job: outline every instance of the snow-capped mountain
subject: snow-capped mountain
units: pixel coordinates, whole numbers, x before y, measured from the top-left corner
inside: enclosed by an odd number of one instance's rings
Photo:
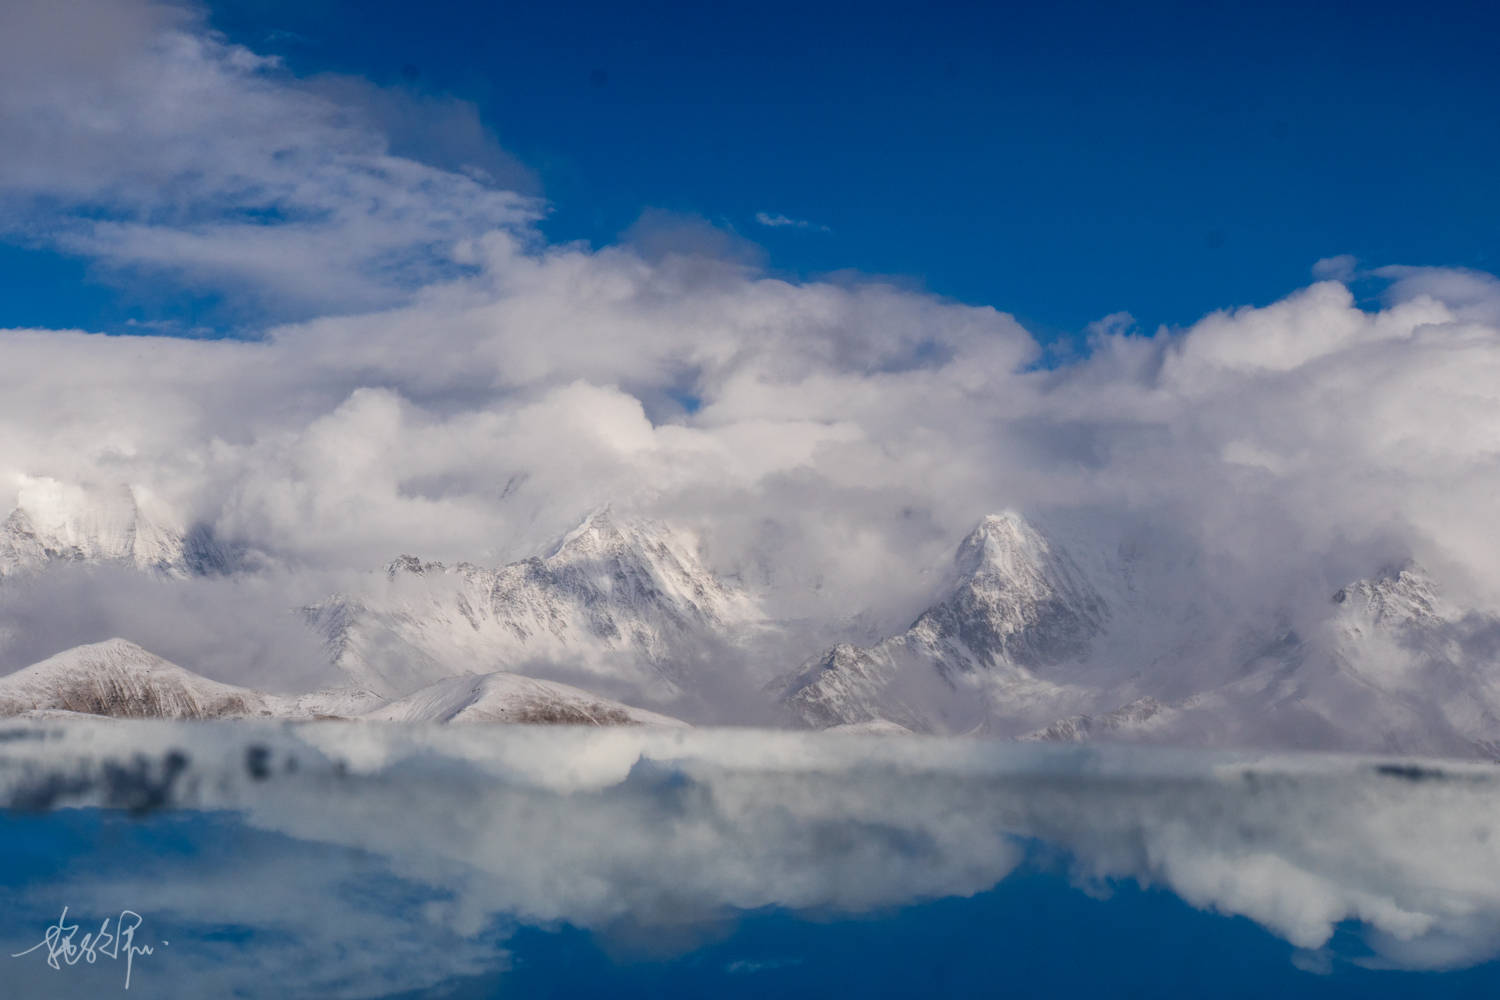
[[[87,489],[49,479],[30,478],[23,482],[16,507],[0,522],[0,577],[32,572],[58,562],[115,564],[176,577],[228,573],[237,567],[241,553],[217,541],[206,527],[185,525],[147,490],[122,484]]]
[[[680,720],[629,706],[568,685],[498,671],[488,675],[448,678],[362,716],[369,720],[403,722],[567,724],[600,726],[617,725],[685,726]]]
[[[1449,605],[1433,578],[1417,566],[1404,566],[1352,583],[1332,594],[1327,614],[1303,635],[1292,631],[1251,661],[1230,681],[1169,702],[1145,696],[1103,713],[1074,715],[1027,734],[1022,738],[1071,741],[1118,740],[1195,745],[1359,750],[1500,758],[1500,618]]]
[[[909,629],[869,647],[840,644],[810,661],[771,689],[797,723],[821,728],[886,721],[921,732],[970,732],[1029,739],[1135,741],[1197,745],[1495,755],[1500,746],[1500,619],[1447,604],[1436,581],[1416,566],[1392,569],[1339,589],[1322,608],[1296,608],[1300,629],[1273,621],[1249,622],[1237,636],[1204,635],[1192,625],[1199,607],[1175,613],[1131,579],[1132,564],[1056,542],[1014,513],[987,517],[961,545],[955,560],[955,582]]]
[[[127,718],[207,719],[270,716],[276,701],[258,691],[212,681],[167,661],[122,638],[107,641],[74,647],[26,668],[0,678],[0,717],[39,712],[69,712]]]
[[[543,554],[492,569],[401,558],[304,613],[346,681],[338,687],[294,695],[273,695],[207,680],[123,641],[80,647],[0,679],[0,712],[67,712],[184,717],[376,718],[440,721],[674,722],[632,703],[697,720],[711,700],[718,720],[763,723],[774,705],[792,725],[857,731],[971,733],[1023,739],[1137,741],[1204,746],[1366,750],[1500,756],[1500,617],[1450,602],[1434,577],[1411,563],[1377,572],[1329,593],[1308,589],[1242,606],[1235,601],[1249,592],[1159,536],[1115,537],[1084,520],[1030,522],[1012,511],[987,517],[961,542],[929,605],[903,630],[880,641],[836,644],[808,658],[796,625],[766,621],[757,597],[706,568],[696,537],[662,523],[619,519],[606,510],[590,516]],[[205,533],[187,530],[143,489],[80,490],[33,478],[0,530],[0,574],[22,574],[59,562],[102,562],[184,580],[246,567]],[[803,665],[765,687],[765,678],[800,658]]]
[[[1018,514],[1008,512],[986,517],[960,545],[954,561],[954,582],[946,594],[903,632],[866,649],[841,643],[778,684],[780,700],[802,724],[823,727],[884,719],[918,731],[961,732],[983,726],[1000,717],[1023,716],[1068,697],[1066,681],[1048,676],[1050,667],[1083,658],[1111,619],[1112,607],[1067,549],[1044,536]]]
[[[391,696],[401,696],[445,678],[503,670],[523,672],[532,663],[610,679],[664,701],[691,680],[691,664],[754,626],[762,618],[756,603],[744,592],[716,578],[700,563],[694,538],[653,522],[622,522],[605,510],[592,515],[560,541],[550,553],[490,570],[469,564],[450,566],[405,556],[390,564],[386,574],[355,595],[341,595],[307,611],[310,622],[325,638],[332,660],[358,685]]]

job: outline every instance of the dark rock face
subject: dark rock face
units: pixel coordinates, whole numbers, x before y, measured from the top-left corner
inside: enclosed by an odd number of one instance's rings
[[[96,715],[124,718],[208,719],[250,714],[250,707],[243,697],[234,696],[201,703],[182,689],[174,686],[133,687],[113,678],[100,678],[92,681],[82,682],[59,691],[54,704],[45,707]]]
[[[599,703],[585,706],[539,702],[518,707],[513,713],[506,713],[506,721],[527,724],[608,726],[613,725],[631,725],[635,723],[625,711]]]

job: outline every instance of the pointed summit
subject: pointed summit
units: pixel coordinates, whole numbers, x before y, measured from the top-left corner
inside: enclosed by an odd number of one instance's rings
[[[592,513],[564,537],[547,557],[521,564],[530,566],[529,578],[581,596],[596,610],[594,620],[605,636],[614,636],[616,627],[609,622],[634,619],[644,612],[676,621],[718,625],[754,614],[748,602],[718,581],[701,562],[697,538],[652,520],[622,520],[607,506]]]
[[[1084,655],[1089,641],[1101,631],[1108,617],[1108,606],[1067,551],[1039,532],[1018,513],[1008,511],[986,516],[962,542],[954,559],[960,580],[951,594],[921,617],[913,628],[926,628],[958,642],[981,663],[1007,661],[1028,667],[1037,667]]]
[[[963,541],[955,554],[955,565],[961,575],[969,575],[986,570],[1009,575],[1016,575],[1047,557],[1051,550],[1048,541],[1019,513],[1008,510],[985,516]]]
[[[623,530],[608,504],[589,513],[581,522],[562,537],[546,556],[546,560],[550,563],[592,558],[619,551],[630,544],[632,535],[638,532]]]
[[[587,512],[573,528],[566,532],[556,547],[562,548],[572,540],[589,536],[602,537],[613,537],[621,534],[621,522],[614,512],[613,505],[606,503]]]

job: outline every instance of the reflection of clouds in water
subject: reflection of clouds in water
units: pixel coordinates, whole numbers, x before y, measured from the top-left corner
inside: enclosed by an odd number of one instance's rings
[[[444,980],[503,969],[508,956],[491,935],[478,936],[476,928],[454,926],[451,896],[443,889],[394,878],[382,858],[246,827],[235,817],[173,814],[123,832],[125,817],[106,818],[86,853],[73,855],[76,865],[63,876],[38,879],[11,893],[0,938],[0,953],[10,956],[34,944],[67,904],[70,923],[80,923],[79,937],[127,905],[144,917],[137,941],[157,947],[154,954],[135,959],[130,996],[195,998],[241,996],[373,997],[428,987]],[[6,974],[20,977],[17,996],[104,995],[121,988],[124,961],[50,971],[41,952],[7,963]],[[0,842],[9,842],[16,827],[0,819]],[[58,813],[46,833],[74,820]]]
[[[1251,917],[1302,949],[1319,950],[1342,921],[1361,922],[1378,961],[1411,967],[1465,965],[1500,953],[1500,777],[1487,765],[1443,765],[1443,773],[1346,758],[1191,756],[1170,752],[725,731],[420,730],[333,724],[266,729],[144,725],[69,726],[45,741],[11,740],[0,763],[0,796],[13,797],[51,774],[81,774],[101,758],[182,747],[192,760],[171,793],[180,805],[240,808],[251,825],[311,842],[356,848],[384,861],[395,876],[447,896],[441,907],[407,907],[439,933],[475,934],[499,918],[600,928],[626,921],[677,927],[757,907],[853,912],[988,889],[1019,863],[1024,839],[1063,848],[1085,884],[1127,878],[1170,888],[1195,906]],[[210,872],[210,890],[181,887],[184,912],[194,901],[208,912],[237,886],[299,875]],[[265,745],[271,778],[257,782],[244,767],[246,742]],[[101,801],[101,782],[78,780],[65,801]],[[334,905],[341,906],[333,875],[321,871],[307,882]]]

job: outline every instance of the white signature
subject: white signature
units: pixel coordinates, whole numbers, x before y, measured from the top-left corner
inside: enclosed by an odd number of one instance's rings
[[[121,912],[118,918],[105,917],[97,932],[87,932],[75,941],[80,925],[67,923],[68,907],[64,906],[59,920],[46,929],[42,941],[26,950],[11,956],[16,959],[45,948],[46,963],[52,969],[59,970],[65,965],[71,967],[82,961],[92,965],[101,957],[117,960],[123,957],[125,961],[124,989],[129,990],[135,957],[154,954],[153,946],[135,944],[135,935],[143,920],[139,914],[128,909]],[[162,941],[161,946],[169,945],[167,941]]]

